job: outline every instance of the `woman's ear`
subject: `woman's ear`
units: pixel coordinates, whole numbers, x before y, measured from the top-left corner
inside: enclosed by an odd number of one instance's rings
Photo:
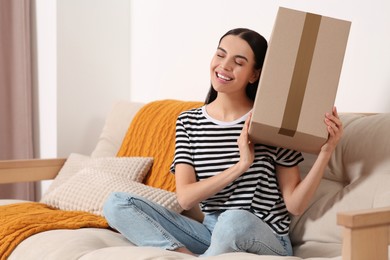
[[[261,72],[261,69],[256,69],[253,74],[253,75],[249,81],[251,84],[252,84],[258,80],[260,76]]]

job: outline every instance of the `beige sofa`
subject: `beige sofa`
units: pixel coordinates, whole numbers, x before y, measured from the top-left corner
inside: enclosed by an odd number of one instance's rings
[[[354,259],[375,260],[388,259],[388,250],[390,215],[390,114],[363,115],[350,113],[341,115],[345,130],[344,135],[331,160],[328,168],[316,195],[303,215],[293,218],[290,234],[294,248],[294,257],[282,257],[260,256],[243,253],[229,253],[207,259],[309,259],[313,260],[328,259]],[[25,238],[14,250],[8,259],[94,259],[191,259],[195,257],[154,248],[136,247],[119,234],[107,228],[82,228],[73,230],[65,229],[45,231]],[[107,119],[99,140],[92,154],[83,159],[115,157],[131,120],[143,104],[122,101],[115,104]],[[65,163],[65,159],[53,159],[49,160],[0,161],[0,183],[50,179],[54,179]],[[314,155],[304,154],[305,160],[301,166],[302,176],[307,172],[314,160]],[[21,201],[0,200],[1,206]],[[186,214],[196,218],[200,216],[191,212]]]

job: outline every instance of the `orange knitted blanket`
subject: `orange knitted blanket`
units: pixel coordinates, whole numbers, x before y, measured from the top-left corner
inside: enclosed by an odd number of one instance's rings
[[[162,100],[149,103],[142,107],[134,117],[120,148],[117,156],[146,156],[154,158],[153,166],[143,182],[147,185],[171,191],[175,191],[175,182],[174,177],[169,170],[173,159],[175,147],[175,130],[177,117],[183,111],[202,106],[202,102],[183,101],[173,100]]]
[[[90,227],[101,228],[108,228],[108,225],[106,221],[103,217],[84,212],[74,211],[66,211],[54,209],[44,204],[33,202],[19,203],[1,206],[0,207],[0,259],[5,260],[19,243],[30,236],[40,232],[56,229],[74,229]]]

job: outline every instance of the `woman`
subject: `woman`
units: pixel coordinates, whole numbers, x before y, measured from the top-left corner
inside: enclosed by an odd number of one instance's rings
[[[260,34],[248,29],[238,28],[227,32],[221,39],[210,66],[211,86],[205,106],[181,113],[176,123],[176,149],[171,171],[175,174],[177,199],[184,209],[189,209],[200,204],[205,216],[203,224],[175,213],[135,195],[120,193],[113,193],[105,204],[104,213],[110,225],[120,232],[136,245],[145,246],[153,246],[189,254],[207,256],[239,251],[270,255],[292,255],[292,248],[288,234],[290,221],[289,214],[299,215],[304,211],[318,186],[330,157],[342,134],[343,129],[335,108],[332,114],[326,114],[324,120],[329,133],[328,141],[324,144],[312,169],[302,181],[297,164],[303,160],[300,152],[281,148],[251,143],[248,136],[248,128],[255,95],[268,43]]]

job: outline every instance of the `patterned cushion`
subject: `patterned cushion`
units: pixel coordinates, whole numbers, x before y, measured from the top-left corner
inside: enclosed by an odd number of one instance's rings
[[[103,215],[102,210],[104,202],[110,193],[115,192],[126,192],[142,196],[167,208],[180,213],[182,210],[177,201],[175,193],[147,186],[141,183],[129,180],[129,178],[117,171],[104,171],[101,169],[90,167],[86,167],[72,177],[65,183],[53,191],[45,197],[44,202],[49,205],[64,210],[77,210],[84,211],[99,215]]]
[[[107,196],[112,192],[127,192],[137,194],[149,199],[178,212],[183,211],[176,200],[176,196],[174,193],[146,186],[141,183],[150,169],[153,163],[153,158],[149,157],[112,157],[92,158],[78,154],[71,154],[65,164],[45,195],[43,197],[41,202],[63,210],[79,210],[102,215],[102,206]]]

